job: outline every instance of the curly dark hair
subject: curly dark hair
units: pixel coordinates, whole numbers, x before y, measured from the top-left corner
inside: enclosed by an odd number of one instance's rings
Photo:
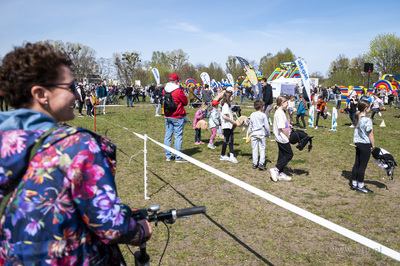
[[[39,84],[56,82],[59,77],[59,67],[63,65],[70,67],[72,66],[72,62],[67,54],[63,51],[57,50],[48,44],[36,43],[27,43],[22,47],[15,47],[13,51],[8,53],[4,58],[1,66],[0,67],[0,94],[4,97],[6,102],[11,106],[18,109],[19,108],[29,106],[32,100],[31,89],[34,86]]]

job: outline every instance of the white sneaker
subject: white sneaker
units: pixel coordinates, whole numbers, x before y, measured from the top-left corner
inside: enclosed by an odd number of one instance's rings
[[[214,144],[210,143],[206,146],[211,149],[215,149],[216,147]]]
[[[226,155],[221,155],[220,158],[221,161],[228,161],[231,159]]]
[[[318,129],[318,126],[316,126],[315,129]]]
[[[332,116],[330,112],[327,112],[328,117],[329,116]]]
[[[278,170],[277,172],[276,168],[271,168],[270,171],[271,175],[271,179],[275,182],[279,181],[278,180]]]
[[[292,178],[288,176],[282,172],[282,173],[279,174],[278,179],[278,180],[283,181],[290,181],[291,179]]]
[[[230,158],[229,161],[236,164],[239,162],[237,160],[234,156],[234,154],[230,154]]]
[[[157,117],[158,117],[162,116],[159,114],[154,115]]]
[[[354,125],[353,124],[348,127],[353,128],[354,128]]]

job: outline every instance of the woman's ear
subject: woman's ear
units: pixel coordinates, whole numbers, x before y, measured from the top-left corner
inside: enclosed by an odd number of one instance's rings
[[[49,91],[45,89],[45,88],[41,86],[36,85],[31,88],[31,94],[34,102],[43,105],[48,105],[48,97]]]

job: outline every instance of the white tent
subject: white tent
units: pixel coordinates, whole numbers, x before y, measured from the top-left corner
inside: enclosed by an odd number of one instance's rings
[[[301,85],[301,79],[297,78],[280,78],[269,82],[272,87],[273,91],[273,97],[276,98],[283,93],[289,94],[290,95],[294,95],[294,89],[297,83],[300,87]]]

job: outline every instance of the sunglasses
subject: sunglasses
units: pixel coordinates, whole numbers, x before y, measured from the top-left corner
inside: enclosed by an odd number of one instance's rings
[[[55,87],[63,89],[67,89],[70,90],[74,95],[76,92],[76,83],[74,82],[70,82],[72,83],[59,83],[39,84],[39,86],[46,87]],[[62,85],[68,85],[68,88],[62,87],[59,86]]]

